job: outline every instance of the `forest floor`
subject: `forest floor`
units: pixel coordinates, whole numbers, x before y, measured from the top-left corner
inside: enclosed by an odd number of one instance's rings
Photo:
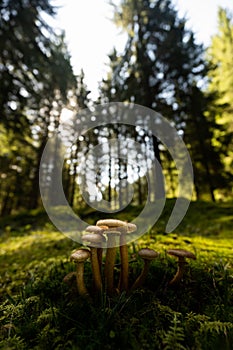
[[[192,349],[233,350],[233,202],[224,203],[192,202],[184,219],[175,231],[169,234],[164,233],[165,226],[175,201],[168,200],[160,219],[150,231],[129,246],[129,285],[133,283],[142,270],[143,262],[137,256],[138,250],[144,247],[152,248],[160,253],[159,257],[151,263],[150,271],[143,287],[129,294],[124,293],[110,298],[104,292],[98,301],[90,302],[78,296],[74,285],[69,286],[63,282],[64,276],[76,269],[70,259],[70,253],[80,246],[56,230],[42,211],[34,211],[0,219],[0,349],[12,350],[78,349],[92,350],[119,349],[133,350],[150,349]],[[168,284],[176,272],[177,260],[167,254],[167,250],[173,248],[182,248],[194,253],[198,259],[188,262],[183,279],[177,286],[173,287]],[[114,216],[120,219],[130,221],[140,212],[141,208],[131,206],[127,212]],[[99,219],[98,213],[87,210],[82,212],[82,217],[92,225]],[[92,289],[92,276],[90,263],[86,263],[85,272],[85,279],[88,289]],[[119,277],[119,253],[115,268],[115,283]]]

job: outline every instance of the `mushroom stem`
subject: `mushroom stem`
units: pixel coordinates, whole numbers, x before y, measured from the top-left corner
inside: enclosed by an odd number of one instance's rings
[[[76,251],[71,255],[70,260],[75,262],[76,264],[76,272],[77,270],[76,277],[77,287],[79,295],[83,297],[88,298],[90,297],[87,289],[84,282],[84,263],[90,256],[90,252],[86,250],[82,249],[80,249]]]
[[[121,265],[120,276],[118,286],[119,291],[127,291],[128,289],[128,277],[129,273],[128,254],[128,248],[126,242],[126,236],[123,232],[120,237],[120,249]]]
[[[185,269],[185,265],[188,263],[186,263],[184,258],[179,258],[178,264],[178,268],[176,273],[172,280],[169,283],[169,285],[173,285],[179,283],[181,280],[183,276]]]
[[[126,234],[130,232],[134,232],[137,228],[135,224],[125,222],[120,220],[114,219],[106,219],[97,221],[96,225],[100,227],[107,226],[108,228],[105,233],[108,234],[107,232],[111,233],[116,232],[120,235],[120,242],[121,268],[120,277],[119,279],[118,288],[120,291],[124,290],[128,290],[128,276],[129,272],[128,261],[128,249],[126,243]],[[106,268],[107,270],[105,275],[107,284],[108,284],[108,278],[110,278],[110,274],[108,271],[108,269],[112,271],[112,266],[111,269],[107,266]],[[108,249],[114,246],[111,244],[107,250],[106,259],[106,264],[109,264],[108,260],[108,256],[112,254],[111,249],[108,253]],[[111,279],[109,280],[111,290],[111,284]],[[115,255],[116,254],[114,249],[113,251]],[[109,277],[107,278],[108,273],[109,273]],[[113,280],[113,275],[111,278]]]
[[[149,270],[150,262],[156,258],[158,257],[159,253],[158,253],[152,249],[148,248],[142,248],[138,253],[139,256],[143,259],[144,263],[144,265],[141,273],[136,280],[131,288],[130,292],[131,291],[132,291],[140,287],[141,287],[145,280]]]
[[[101,277],[100,268],[98,257],[98,250],[99,248],[90,247],[91,251],[91,261],[93,276],[94,287],[97,293],[101,293],[102,289],[102,281]]]
[[[116,253],[115,238],[113,235],[114,234],[108,234],[108,247],[106,252],[105,269],[104,271],[105,275],[106,290],[107,294],[112,295],[113,295],[114,289],[114,266],[116,257]]]
[[[89,294],[84,282],[84,262],[80,262],[78,263],[76,268],[77,272],[76,274],[77,288],[80,296],[87,298],[89,298]]]
[[[102,282],[100,268],[98,257],[98,249],[103,247],[101,247],[101,245],[105,239],[101,234],[95,233],[91,233],[83,236],[82,239],[85,243],[86,241],[91,251],[91,263],[93,276],[94,288],[97,293],[101,293],[102,289]]]
[[[97,253],[99,268],[101,272],[102,262],[103,252],[103,248],[97,248]]]
[[[150,260],[144,259],[143,258],[144,262],[144,265],[140,275],[138,277],[132,286],[130,290],[130,292],[131,292],[138,288],[142,286],[145,281],[147,275],[148,275],[150,263]]]

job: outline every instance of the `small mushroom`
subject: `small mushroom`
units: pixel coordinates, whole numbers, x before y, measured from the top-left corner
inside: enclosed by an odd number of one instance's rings
[[[172,280],[169,283],[169,285],[174,285],[178,283],[179,283],[183,276],[185,270],[185,266],[187,263],[185,259],[185,258],[196,259],[196,257],[192,252],[181,249],[171,249],[166,252],[170,255],[178,258],[178,268],[176,273]]]
[[[69,286],[72,286],[73,283],[76,279],[76,272],[72,272],[68,273],[65,277],[64,275],[63,282]]]
[[[90,253],[89,250],[85,249],[78,249],[70,256],[70,260],[75,262],[76,264],[76,270],[77,270],[76,274],[77,288],[80,296],[85,297],[89,297],[89,294],[84,282],[84,262],[90,257]]]
[[[101,234],[95,233],[90,233],[82,236],[82,241],[87,243],[90,248],[91,254],[91,262],[93,275],[94,287],[95,289],[99,294],[102,290],[102,282],[100,269],[97,252],[97,247],[102,245],[105,240],[105,239]]]
[[[69,273],[65,276],[64,275],[63,281],[69,288],[70,294],[71,292],[70,296],[75,297],[77,294],[77,276],[76,278],[77,274],[75,270],[75,273],[74,271]]]
[[[142,248],[138,253],[138,254],[144,261],[144,265],[141,273],[136,280],[131,288],[130,292],[142,286],[145,280],[149,270],[150,262],[156,258],[158,257],[159,253],[149,248]]]
[[[93,233],[97,233],[102,235],[104,231],[105,230],[109,228],[106,226],[97,226],[91,225],[89,226],[85,229],[86,232]],[[97,247],[97,252],[98,260],[100,268],[101,270],[102,262],[103,248],[101,247]]]
[[[111,241],[111,237],[110,232],[118,232],[120,236],[120,241],[119,246],[120,244],[121,266],[120,281],[125,280],[123,281],[127,281],[124,285],[124,289],[127,289],[128,284],[128,252],[125,240],[123,243],[122,242],[122,234],[127,231],[127,223],[123,221],[115,219],[103,219],[105,220],[100,220],[95,224],[98,226],[106,225],[110,228],[104,233],[108,234],[108,239],[109,245],[108,243],[109,248],[107,249],[106,258],[106,267],[105,271],[106,281],[108,285],[110,282],[109,288],[110,288],[109,292],[112,293],[113,291],[113,268],[114,270],[113,256],[114,254],[114,261],[115,263],[116,249],[112,247],[117,244],[113,241],[113,244]],[[118,289],[121,290],[120,287],[121,282],[119,282]]]

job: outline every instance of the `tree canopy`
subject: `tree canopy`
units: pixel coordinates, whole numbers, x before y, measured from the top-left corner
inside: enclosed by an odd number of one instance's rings
[[[146,118],[141,118],[138,128],[113,123],[111,112],[106,105],[106,126],[97,127],[80,137],[78,130],[80,122],[89,125],[91,121],[90,114],[81,111],[89,106],[98,118],[95,106],[99,103],[118,101],[139,104],[162,114],[177,130],[179,137],[183,139],[189,151],[193,165],[196,198],[213,199],[229,197],[232,180],[232,144],[233,84],[232,75],[233,31],[231,14],[226,10],[219,8],[219,28],[207,52],[202,45],[196,43],[194,33],[186,27],[186,19],[180,17],[171,0],[122,0],[113,6],[114,22],[126,34],[127,38],[123,51],[119,52],[113,47],[109,55],[109,67],[107,76],[101,81],[98,101],[91,101],[83,69],[78,76],[74,74],[64,32],[55,30],[48,22],[56,13],[56,9],[49,0],[0,1],[0,138],[1,216],[26,208],[31,209],[40,207],[39,179],[40,161],[47,141],[57,132],[64,131],[61,119],[64,108],[69,108],[74,117],[65,131],[67,150],[63,171],[64,190],[70,205],[83,206],[79,188],[80,182],[86,192],[95,186],[102,194],[88,195],[95,200],[107,199],[113,208],[118,208],[129,200],[131,194],[130,189],[131,184],[136,192],[132,203],[139,204],[145,203],[147,180],[152,187],[158,187],[156,195],[149,197],[150,202],[164,196],[165,188],[168,196],[177,197],[177,170],[174,161],[166,148],[153,134]],[[45,171],[51,191],[55,190],[50,176],[56,169],[57,148]],[[118,142],[104,148],[103,143],[114,137]],[[141,152],[136,152],[129,140],[138,144]],[[128,163],[134,156],[137,164],[135,169]],[[98,156],[91,151],[100,143]],[[153,164],[157,170],[154,176],[152,170]],[[125,156],[121,159],[122,145]]]

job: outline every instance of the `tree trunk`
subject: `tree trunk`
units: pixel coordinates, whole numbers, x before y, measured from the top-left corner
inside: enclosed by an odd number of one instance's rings
[[[46,132],[42,140],[37,152],[36,157],[36,161],[35,165],[34,176],[32,180],[31,187],[30,195],[29,196],[28,209],[36,209],[38,206],[40,194],[39,183],[39,178],[40,164],[43,152],[47,142],[48,138],[48,133]]]

